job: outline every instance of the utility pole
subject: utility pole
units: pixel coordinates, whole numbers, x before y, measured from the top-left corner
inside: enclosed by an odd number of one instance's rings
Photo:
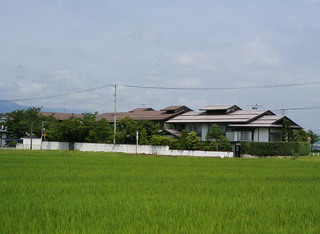
[[[139,133],[140,132],[136,131],[136,155],[138,152],[139,138]]]
[[[115,83],[114,88],[114,122],[113,120],[114,124],[114,131],[113,144],[116,144],[116,126],[117,122],[116,124],[117,120],[116,113],[117,113],[116,104],[117,92],[116,94],[117,89],[117,85]]]
[[[33,141],[32,143],[33,138],[32,134],[33,135],[32,131],[33,133],[33,119],[31,122],[31,127],[30,131],[31,129],[30,140],[30,150],[32,150],[32,145]]]
[[[256,104],[251,106],[253,110],[257,110],[261,107],[263,106]]]
[[[287,112],[287,110],[285,109],[281,109],[280,112],[281,115],[285,115]]]
[[[44,128],[44,123],[47,121],[42,121],[41,126],[41,139],[40,150],[42,150],[42,145],[44,134],[45,129]]]

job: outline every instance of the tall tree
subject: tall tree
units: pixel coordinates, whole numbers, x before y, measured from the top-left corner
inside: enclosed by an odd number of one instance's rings
[[[98,143],[111,143],[113,138],[113,132],[109,123],[104,119],[100,119],[102,120],[97,121],[93,127],[89,132],[88,137],[87,135],[86,140],[87,142]]]
[[[148,144],[148,137],[147,132],[145,128],[143,128],[140,132],[139,143],[140,145],[144,145]]]
[[[308,140],[308,136],[307,132],[302,129],[298,129],[300,130],[295,130],[293,133],[293,141],[296,142],[307,142]]]
[[[40,136],[41,134],[41,122],[46,118],[41,118],[43,117],[39,115],[39,113],[41,109],[40,107],[29,107],[28,109],[16,110],[12,112],[7,114],[7,118],[5,124],[8,128],[9,133],[10,131],[10,137],[15,138],[20,138],[31,134],[31,127],[32,129],[32,133],[35,135]]]
[[[136,141],[136,132],[139,131],[139,132],[143,129],[145,129],[147,133],[148,138],[150,138],[152,134],[157,133],[158,133],[161,128],[161,126],[160,125],[147,120],[140,120],[138,121],[133,119],[129,117],[125,117],[117,122],[117,128],[116,139],[117,143],[121,143],[134,144]]]
[[[308,130],[307,134],[309,138],[310,137],[311,138],[311,142],[309,143],[314,144],[320,140],[320,139],[319,135],[315,134],[312,130]]]

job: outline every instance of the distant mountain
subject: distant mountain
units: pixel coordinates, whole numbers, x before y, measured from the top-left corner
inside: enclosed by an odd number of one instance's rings
[[[11,112],[18,109],[26,109],[30,106],[26,106],[28,107],[16,103],[12,101],[0,101],[0,113],[6,113]],[[49,112],[64,113],[83,113],[88,111],[76,109],[55,108],[52,108],[42,107],[41,111]]]
[[[42,107],[41,111],[46,112],[62,113],[72,113],[76,114],[76,113],[80,114],[83,113],[88,112],[88,111],[76,109],[72,109],[68,108],[69,109],[63,108],[54,108]]]
[[[11,112],[18,109],[24,109],[25,107],[12,101],[0,101],[0,113],[6,113]]]

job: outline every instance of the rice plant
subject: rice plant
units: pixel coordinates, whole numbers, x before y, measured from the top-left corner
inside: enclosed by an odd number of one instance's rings
[[[199,158],[140,156],[117,153],[98,153],[63,151],[12,151],[0,150],[0,233],[207,233],[320,233],[320,157],[302,157],[278,159]]]

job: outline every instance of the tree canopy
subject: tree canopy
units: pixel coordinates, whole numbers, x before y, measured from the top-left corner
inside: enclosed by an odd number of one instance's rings
[[[9,136],[12,138],[20,138],[31,134],[31,127],[32,129],[32,133],[37,136],[41,136],[41,122],[45,120],[45,118],[42,118],[39,114],[39,113],[41,109],[40,107],[29,107],[28,109],[16,110],[10,113],[7,113],[6,116],[5,124],[7,127],[9,132],[10,132]]]

